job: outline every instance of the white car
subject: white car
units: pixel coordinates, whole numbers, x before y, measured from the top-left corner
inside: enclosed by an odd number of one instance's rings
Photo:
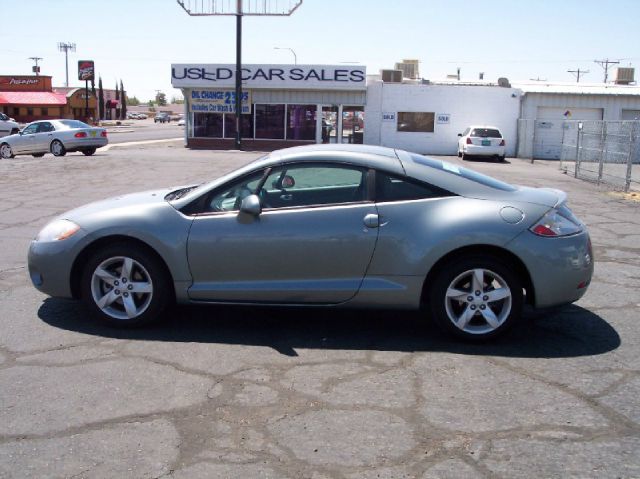
[[[18,133],[0,139],[0,157],[4,159],[12,158],[17,155],[30,154],[35,157],[42,157],[46,153],[50,152],[55,156],[63,156],[68,152],[79,151],[88,156],[93,155],[98,148],[108,144],[107,131],[103,128],[96,128],[77,120],[64,119],[56,120],[42,120],[31,123]]]
[[[505,141],[502,134],[498,128],[493,126],[470,126],[462,133],[458,134],[458,156],[464,160],[468,159],[468,157],[474,156],[497,157],[500,161],[504,161],[505,157]]]
[[[0,137],[3,137],[17,133],[19,130],[19,125],[11,118],[9,118],[5,113],[0,113]]]
[[[180,118],[178,121],[177,125],[180,126],[185,126],[185,120],[184,118]]]

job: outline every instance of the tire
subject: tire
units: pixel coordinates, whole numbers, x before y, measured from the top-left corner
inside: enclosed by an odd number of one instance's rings
[[[463,155],[462,152],[458,150],[457,154],[458,158],[462,158]]]
[[[82,150],[82,153],[86,156],[91,156],[96,152],[96,148],[92,148],[88,149]]]
[[[53,155],[58,157],[65,156],[66,154],[66,149],[61,141],[57,140],[53,140],[50,146],[50,150]]]
[[[11,148],[9,144],[5,143],[1,143],[3,144],[0,144],[0,157],[3,159],[10,159],[15,157]]]
[[[432,317],[443,331],[463,339],[476,342],[487,340],[503,334],[517,322],[521,315],[523,303],[523,295],[522,282],[505,263],[496,258],[480,256],[469,256],[452,260],[440,269],[429,291],[429,303]]]
[[[39,158],[43,157],[45,153],[35,153],[31,155],[35,158]]]
[[[504,156],[500,156],[499,158],[499,161],[504,163],[506,159],[506,156],[502,155]]]
[[[123,242],[111,245],[97,251],[89,258],[81,278],[81,294],[83,300],[96,318],[111,326],[123,328],[137,327],[158,321],[175,298],[170,277],[164,266],[158,258],[148,250],[135,244]]]
[[[468,155],[463,151],[461,154],[461,159],[464,161],[469,161],[469,155]]]

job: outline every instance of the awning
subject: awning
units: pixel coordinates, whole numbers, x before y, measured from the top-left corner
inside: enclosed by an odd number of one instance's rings
[[[13,105],[35,105],[58,106],[67,105],[67,100],[66,95],[49,92],[4,92],[0,91],[0,105],[4,105],[8,104]]]

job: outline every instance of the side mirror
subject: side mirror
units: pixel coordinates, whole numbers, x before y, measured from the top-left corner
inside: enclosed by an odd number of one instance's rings
[[[458,135],[458,137],[462,137],[462,133],[458,133],[457,137]]]
[[[249,214],[255,216],[260,215],[262,210],[261,207],[260,200],[258,196],[253,194],[246,197],[242,200],[240,208],[240,212]]]

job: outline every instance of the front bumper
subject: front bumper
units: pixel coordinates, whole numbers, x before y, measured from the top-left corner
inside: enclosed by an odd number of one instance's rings
[[[28,269],[30,278],[34,286],[40,291],[52,297],[72,297],[71,282],[71,272],[74,261],[81,248],[82,239],[85,235],[81,229],[73,237],[62,241],[42,242],[32,241],[28,253]]]
[[[522,259],[529,272],[534,290],[534,307],[539,308],[551,307],[571,303],[581,298],[586,292],[591,281],[594,269],[594,260],[589,236],[586,230],[578,234],[570,236],[553,238],[540,237],[526,229],[508,245],[515,254]]]

